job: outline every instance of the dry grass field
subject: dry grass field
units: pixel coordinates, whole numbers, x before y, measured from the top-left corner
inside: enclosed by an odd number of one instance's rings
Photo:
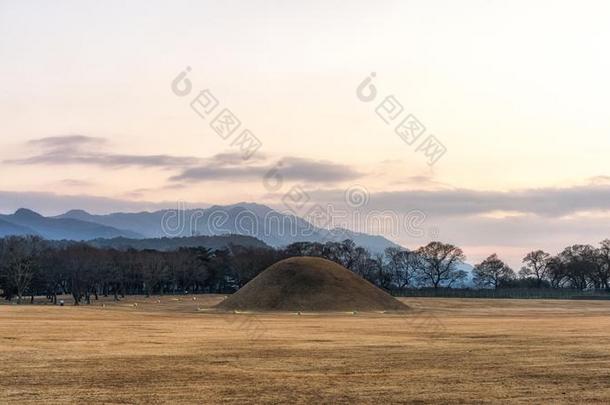
[[[560,301],[448,299],[404,299],[414,309],[407,315],[385,314],[219,314],[205,309],[222,300],[221,296],[130,298],[118,303],[107,301],[89,306],[0,305],[0,403],[393,403],[610,403],[610,301]]]

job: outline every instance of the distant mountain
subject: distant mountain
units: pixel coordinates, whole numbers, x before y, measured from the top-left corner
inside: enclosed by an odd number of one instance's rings
[[[357,246],[361,246],[373,253],[383,253],[386,248],[391,247],[401,248],[403,247],[379,235],[372,235],[340,228],[335,228],[329,233],[334,236],[329,239],[340,241],[347,239],[354,241]]]
[[[0,220],[0,237],[3,237],[11,235],[34,235],[38,234],[34,230],[27,227],[22,226],[18,225],[2,220]]]
[[[152,212],[126,213],[114,213],[103,215],[97,215],[91,214],[83,210],[71,210],[63,214],[52,218],[61,219],[74,219],[94,223],[118,229],[127,229],[137,234],[141,237],[150,238],[168,236],[162,229],[161,225],[163,217],[168,210],[164,210]],[[182,236],[192,236],[190,235],[179,235]]]
[[[26,209],[19,209],[14,214],[8,215],[0,215],[0,233],[5,235],[14,234],[22,235],[25,234],[35,234],[47,239],[54,240],[68,239],[69,240],[89,240],[97,238],[129,237],[138,238],[143,236],[133,231],[119,229],[92,222],[68,218],[53,218],[45,217],[33,211]],[[6,223],[10,225],[2,226]],[[3,229],[8,232],[2,232]]]
[[[398,247],[398,245],[381,236],[355,232],[346,229],[336,228],[329,230],[316,226],[304,219],[294,215],[281,213],[261,204],[249,203],[240,203],[224,206],[214,206],[203,209],[173,210],[163,210],[152,212],[126,213],[115,213],[104,215],[94,215],[82,210],[72,210],[56,217],[45,217],[33,211],[23,208],[10,215],[0,215],[0,236],[34,234],[52,240],[84,240],[121,238],[136,239],[170,238],[200,236],[235,235],[251,236],[273,247],[282,247],[295,242],[306,241],[314,242],[341,241],[345,239],[351,239],[358,245],[366,248],[373,253],[378,253],[389,247]],[[151,245],[158,242],[145,242]]]
[[[473,277],[473,273],[472,272],[474,268],[473,266],[467,263],[463,263],[458,266],[458,270],[462,270],[467,273],[466,278],[461,281],[456,287],[461,288],[470,288],[474,287]]]
[[[383,252],[384,248],[400,246],[383,237],[355,232],[339,228],[328,230],[322,229],[299,217],[281,213],[258,203],[242,203],[222,206],[216,205],[205,209],[163,210],[152,212],[126,213],[115,213],[104,215],[93,215],[81,210],[72,210],[56,217],[56,219],[71,219],[95,223],[110,227],[124,229],[140,234],[147,238],[174,237],[183,237],[203,235],[207,236],[229,234],[246,235],[254,237],[273,247],[279,247],[301,241],[324,242],[332,240],[339,241],[351,238],[356,244],[364,247],[373,253]]]
[[[238,245],[246,247],[265,248],[269,248],[269,246],[263,242],[250,236],[240,235],[219,235],[217,236],[199,236],[187,237],[167,238],[131,239],[122,237],[109,239],[96,239],[88,242],[89,244],[99,248],[111,248],[119,250],[125,250],[131,248],[139,250],[152,249],[162,251],[167,251],[176,250],[182,247],[204,247],[212,250],[228,248],[231,245]]]

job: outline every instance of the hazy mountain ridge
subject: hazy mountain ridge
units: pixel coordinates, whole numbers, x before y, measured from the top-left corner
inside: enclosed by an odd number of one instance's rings
[[[213,236],[199,236],[170,238],[166,237],[160,238],[132,239],[121,237],[109,239],[96,239],[89,241],[90,245],[100,248],[110,248],[120,250],[126,250],[130,248],[138,250],[153,249],[151,250],[167,251],[176,250],[183,247],[204,247],[212,250],[229,248],[232,244],[246,247],[263,248],[270,248],[267,244],[251,236],[239,235],[215,235]]]
[[[96,223],[102,225],[115,228],[124,228],[136,233],[143,238],[151,238],[168,236],[163,231],[160,225],[164,214],[171,210],[165,210],[150,212],[124,213],[115,213],[99,215],[89,213],[83,210],[71,210],[63,214],[53,217],[60,219],[75,219],[83,221]],[[191,236],[189,235],[181,235],[184,236]]]
[[[12,235],[38,235],[37,232],[30,228],[15,224],[4,220],[0,220],[0,237]]]
[[[251,203],[239,203],[225,206],[214,205],[208,208],[178,210],[172,209],[149,212],[124,213],[120,212],[102,215],[91,214],[83,210],[74,209],[58,216],[46,217],[28,209],[19,209],[14,214],[0,215],[0,236],[34,234],[50,240],[85,240],[127,238],[134,245],[138,239],[171,238],[224,235],[243,235],[253,237],[272,247],[280,247],[302,241],[321,242],[351,239],[358,245],[365,247],[373,253],[381,253],[385,248],[400,246],[381,236],[356,232],[339,228],[328,230],[316,226],[304,219],[294,215],[281,213],[261,204]],[[154,245],[153,241],[147,244]]]
[[[24,208],[17,210],[14,214],[6,215],[0,215],[0,220],[10,225],[0,224],[0,232],[6,235],[19,234],[34,234],[52,240],[89,240],[97,238],[129,237],[134,238],[139,238],[143,236],[136,232],[116,228],[93,222],[85,221],[73,218],[45,217],[33,211]],[[5,233],[6,230],[10,231]]]
[[[365,247],[373,253],[378,253],[389,247],[398,247],[400,246],[379,235],[371,235],[338,228],[327,230],[315,226],[304,219],[290,214],[281,213],[261,204],[243,202],[222,206],[217,205],[202,209],[166,210],[132,213],[114,213],[103,215],[93,215],[81,210],[72,210],[53,218],[64,219],[75,219],[107,226],[126,229],[139,234],[146,238],[204,236],[231,234],[252,236],[273,247],[285,246],[295,242],[304,241],[325,242],[331,240],[338,241],[351,238],[357,245]]]

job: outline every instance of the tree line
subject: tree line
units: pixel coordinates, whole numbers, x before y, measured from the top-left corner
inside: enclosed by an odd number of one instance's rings
[[[396,247],[387,248],[383,254],[374,254],[350,240],[339,242],[298,242],[279,249],[230,245],[226,248],[213,250],[202,247],[185,247],[170,251],[98,248],[85,243],[54,243],[35,236],[11,236],[0,239],[0,292],[5,299],[20,303],[27,299],[33,302],[34,296],[43,295],[56,304],[58,295],[71,294],[75,305],[90,303],[101,295],[110,296],[117,300],[126,295],[141,294],[228,293],[236,291],[273,263],[285,258],[296,256],[313,256],[326,258],[340,264],[381,288],[393,292],[420,287],[449,288],[462,286],[468,275],[463,265],[466,258],[460,247],[440,242],[432,242],[415,250],[407,250]],[[554,256],[541,250],[532,251],[523,258],[523,266],[517,273],[494,254],[475,265],[472,271],[472,281],[477,288],[541,288],[606,289],[610,288],[610,240],[603,240],[597,248],[590,245],[573,245]]]
[[[578,244],[567,247],[555,256],[541,250],[536,250],[528,253],[522,260],[523,265],[517,273],[505,264],[494,254],[475,266],[473,270],[473,280],[475,285],[483,287],[500,288],[520,287],[531,288],[567,288],[579,290],[595,289],[610,290],[610,240],[606,239],[599,243],[599,248],[586,244]]]

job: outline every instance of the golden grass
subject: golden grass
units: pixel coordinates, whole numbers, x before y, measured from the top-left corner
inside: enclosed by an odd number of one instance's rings
[[[117,304],[107,301],[86,306],[0,305],[0,403],[177,403],[510,403],[610,403],[610,302],[596,301],[481,300],[469,299],[404,299],[414,309],[406,316],[391,314],[219,314],[205,310],[221,300],[221,296],[130,298]]]

